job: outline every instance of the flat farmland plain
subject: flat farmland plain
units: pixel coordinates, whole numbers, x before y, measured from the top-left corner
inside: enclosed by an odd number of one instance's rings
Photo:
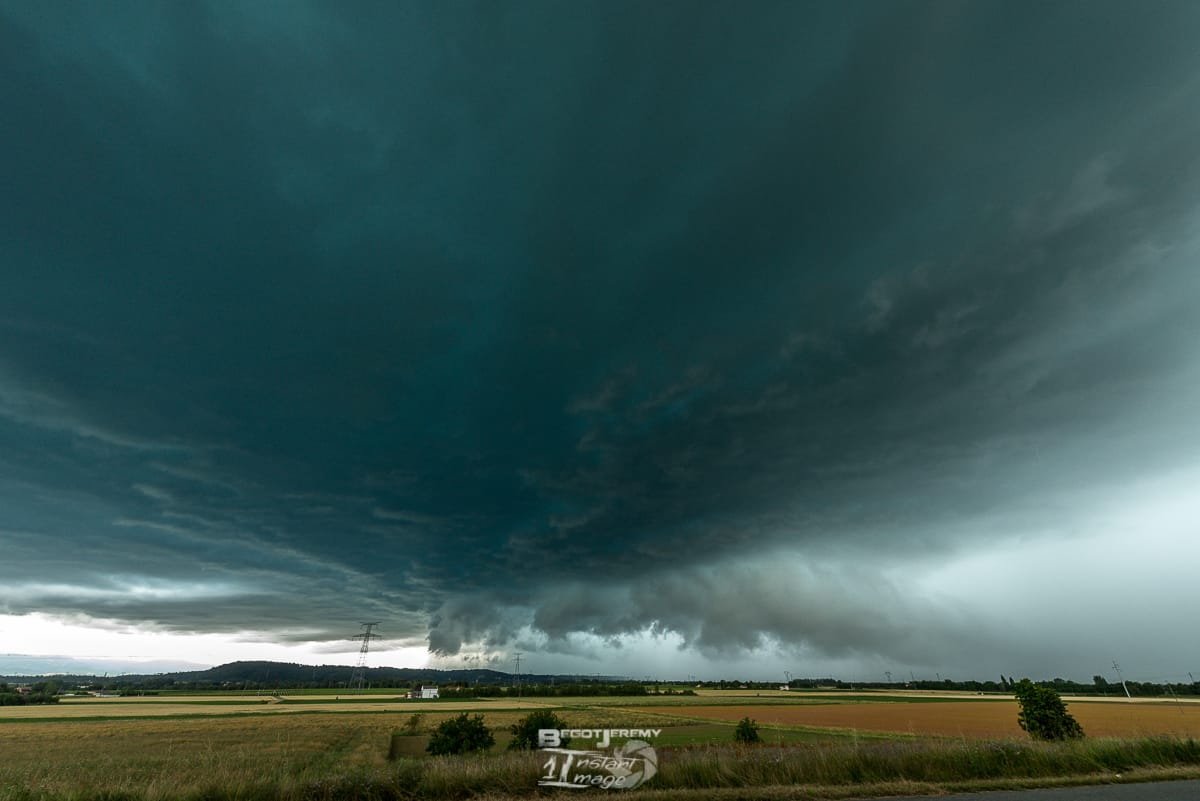
[[[212,782],[234,787],[264,780],[279,783],[359,767],[378,767],[384,764],[386,740],[398,721],[389,715],[347,715],[212,717],[138,719],[117,717],[106,720],[56,720],[33,722],[0,722],[0,787],[23,788],[55,798],[91,798],[107,793],[131,792],[154,798],[172,798],[181,789],[203,787]]]
[[[1012,699],[915,693],[702,692],[694,695],[665,694],[646,697],[447,700],[407,700],[396,694],[176,695],[136,698],[69,698],[56,705],[0,708],[0,801],[201,801],[340,801],[517,799],[533,792],[543,759],[537,754],[505,753],[510,726],[534,709],[552,708],[572,728],[660,728],[653,745],[671,754],[654,780],[663,797],[716,801],[733,788],[762,788],[755,797],[792,797],[798,785],[827,787],[822,797],[844,797],[849,786],[860,796],[992,787],[1067,776],[1086,782],[1112,765],[1144,771],[1144,779],[1200,776],[1200,748],[1191,741],[1138,741],[1139,735],[1200,734],[1200,704],[1100,703],[1073,701],[1069,707],[1091,737],[1079,743],[1031,743],[1016,725],[1016,704]],[[492,751],[469,758],[431,758],[424,751],[433,727],[464,710],[480,713],[497,738]],[[747,749],[732,745],[734,722],[748,715],[762,725],[763,747]],[[397,761],[387,760],[393,733],[407,727],[415,714],[417,735],[398,737]]]
[[[924,703],[881,698],[877,701],[840,703],[809,699],[809,703],[786,703],[723,705],[689,705],[671,711],[681,717],[734,722],[748,716],[761,724],[776,726],[793,726],[913,735],[1002,739],[1027,737],[1017,724],[1018,706],[1014,700],[938,700]],[[1068,710],[1077,719],[1087,735],[1097,737],[1136,737],[1162,735],[1200,737],[1200,704],[1074,702],[1068,704]],[[665,711],[660,705],[646,708],[661,713]]]
[[[1200,776],[1200,704],[1070,701],[1070,709],[1090,737],[1082,743],[1032,745],[1016,725],[1017,706],[1011,698],[919,694],[726,692],[710,691],[695,695],[423,701],[385,694],[341,696],[160,695],[141,698],[71,698],[50,706],[0,708],[0,801],[84,801],[98,797],[134,801],[376,801],[383,799],[454,801],[476,797],[526,797],[536,785],[541,757],[504,752],[510,726],[536,708],[551,708],[572,728],[661,728],[653,745],[670,753],[655,784],[688,792],[755,786],[829,785],[829,797],[842,797],[852,784],[865,796],[864,782],[880,782],[878,794],[913,793],[912,781],[929,781],[934,789],[999,786],[1036,777],[1093,776],[1108,765],[1169,771],[1171,778]],[[435,725],[463,711],[481,714],[497,739],[489,753],[467,758],[428,757],[424,748]],[[763,746],[749,750],[732,745],[734,723],[747,715],[760,723]],[[393,733],[406,728],[415,714],[416,737],[403,737],[394,762],[387,759]],[[1162,742],[1136,740],[1147,735],[1176,735]],[[701,794],[694,801],[716,801]]]
[[[317,713],[341,714],[350,713],[388,713],[403,714],[463,711],[500,711],[518,708],[515,702],[470,700],[456,701],[413,701],[391,696],[353,696],[341,699],[297,696],[272,698],[225,696],[179,696],[173,697],[119,698],[91,698],[69,699],[54,705],[0,707],[0,725],[6,720],[104,719],[198,716],[228,717],[233,716]],[[529,709],[538,705],[525,702],[521,707]]]

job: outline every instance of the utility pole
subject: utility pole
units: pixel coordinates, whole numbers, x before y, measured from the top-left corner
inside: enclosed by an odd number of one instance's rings
[[[1128,699],[1131,700],[1131,696],[1118,664],[1114,659],[1113,664],[1114,669],[1116,672],[1126,694]]]

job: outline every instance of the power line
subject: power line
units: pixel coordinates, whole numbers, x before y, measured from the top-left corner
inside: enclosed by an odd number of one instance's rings
[[[521,680],[520,665],[522,652],[515,652],[516,672],[516,678],[518,694],[518,708],[520,707],[521,693]]]
[[[1114,669],[1116,672],[1126,694],[1127,698],[1131,700],[1131,696],[1118,664],[1114,659],[1113,664]]]
[[[374,627],[379,625],[380,621],[361,623],[361,627],[366,630],[351,639],[362,639],[362,644],[360,648],[358,660],[350,682],[350,688],[361,692],[365,678],[366,664],[370,641],[374,639],[380,639],[380,635],[373,633]]]

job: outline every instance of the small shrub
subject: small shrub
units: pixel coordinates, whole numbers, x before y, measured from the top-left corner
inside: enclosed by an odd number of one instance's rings
[[[548,709],[541,709],[532,712],[521,719],[510,727],[513,737],[508,746],[508,750],[535,750],[539,747],[538,738],[538,729],[562,729],[567,728],[567,724],[552,711]],[[561,741],[561,747],[567,747],[570,739],[564,737]]]
[[[469,716],[465,711],[457,716],[442,722],[435,729],[426,750],[433,755],[461,754],[479,750],[486,750],[494,745],[494,736],[484,723],[482,715]]]
[[[734,741],[743,744],[749,744],[761,742],[757,723],[747,716],[742,719],[737,725],[734,732]]]
[[[1056,741],[1082,738],[1084,734],[1079,724],[1068,712],[1065,704],[1057,692],[1050,688],[1036,686],[1026,677],[1015,685],[1014,692],[1020,707],[1018,722],[1021,728],[1029,733],[1032,738],[1039,740]]]

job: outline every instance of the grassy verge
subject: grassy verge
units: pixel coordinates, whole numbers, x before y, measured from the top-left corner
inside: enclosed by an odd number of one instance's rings
[[[1173,766],[1200,766],[1200,742],[1191,739],[1147,738],[1134,740],[1096,739],[1064,743],[1037,743],[1022,741],[932,741],[924,740],[736,748],[727,746],[685,750],[663,758],[660,775],[664,789],[679,788],[698,789],[784,785],[850,785],[900,782],[941,784],[1007,779],[1019,779],[1121,773],[1137,768]]]
[[[770,798],[835,798],[1104,782],[1137,779],[1200,777],[1200,740],[1159,737],[1139,739],[1095,739],[1057,744],[1016,741],[933,741],[843,742],[745,747],[660,748],[659,774],[634,793],[645,801],[679,798],[706,801]],[[92,771],[69,782],[53,781],[46,772],[17,776],[0,764],[0,801],[333,801],[383,801],[489,799],[527,796],[534,792],[543,759],[538,753],[499,753],[459,757],[403,759],[391,764],[355,764],[344,757],[360,747],[348,731],[334,741],[324,758],[302,763],[264,759],[236,767],[195,749],[163,759],[152,773],[120,770]],[[181,782],[185,766],[172,764],[179,758],[203,761],[202,771]]]

